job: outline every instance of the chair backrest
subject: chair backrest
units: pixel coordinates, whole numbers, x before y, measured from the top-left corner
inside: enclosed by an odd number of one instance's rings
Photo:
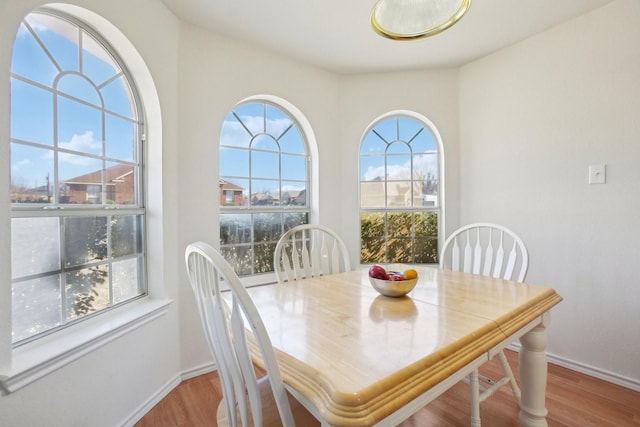
[[[296,280],[347,271],[351,270],[347,249],[342,239],[332,230],[325,226],[312,224],[303,224],[290,229],[282,235],[276,246],[274,254],[274,269],[279,282]]]
[[[488,223],[476,223],[464,226],[453,232],[446,240],[440,255],[440,267],[446,269],[523,282],[528,268],[528,252],[522,240],[512,231],[500,225]]]
[[[283,426],[294,426],[294,420],[272,345],[255,305],[232,268],[217,250],[203,242],[194,242],[186,248],[185,259],[190,282],[194,291],[203,328],[211,351],[214,355],[222,385],[226,414],[231,426],[262,425],[263,416],[261,399],[255,372],[250,355],[246,332],[246,328],[250,328],[263,360]],[[232,299],[231,307],[224,301],[220,288],[230,288]]]

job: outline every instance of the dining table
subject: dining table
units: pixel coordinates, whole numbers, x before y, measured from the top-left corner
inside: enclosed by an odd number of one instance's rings
[[[524,426],[547,426],[545,400],[547,372],[546,344],[550,310],[563,299],[550,287],[422,266],[402,265],[394,268],[414,268],[418,274],[418,281],[411,292],[401,297],[385,297],[373,288],[366,267],[347,272],[246,288],[256,306],[273,345],[286,389],[326,426],[395,426],[439,396],[506,347],[519,341],[519,372],[521,393],[519,422]],[[252,357],[257,366],[262,366],[260,352],[251,348]]]

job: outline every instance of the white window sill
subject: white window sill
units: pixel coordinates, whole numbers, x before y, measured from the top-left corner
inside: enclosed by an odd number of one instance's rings
[[[4,392],[11,393],[33,382],[104,345],[157,318],[165,314],[173,301],[168,299],[152,299],[147,297],[120,307],[96,317],[19,347],[12,352],[12,365],[9,371],[0,372],[0,384]]]
[[[240,277],[241,281],[245,287],[259,286],[262,285],[276,283],[277,281],[275,273],[271,273],[259,274],[250,276],[246,276]]]

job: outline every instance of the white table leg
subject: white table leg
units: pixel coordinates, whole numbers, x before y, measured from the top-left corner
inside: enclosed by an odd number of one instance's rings
[[[545,313],[540,324],[520,338],[522,347],[519,356],[520,378],[521,386],[520,413],[519,418],[521,426],[528,427],[547,427],[546,416],[548,412],[545,405],[547,374],[547,361],[546,352],[547,338],[546,329],[549,319],[549,314]]]
[[[469,376],[470,383],[471,405],[471,416],[470,423],[471,427],[481,427],[480,408],[480,394],[478,373],[478,369],[474,369]]]

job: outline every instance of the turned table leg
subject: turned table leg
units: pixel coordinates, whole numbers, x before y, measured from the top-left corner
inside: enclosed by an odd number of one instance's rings
[[[520,412],[519,419],[522,426],[529,427],[547,427],[546,416],[548,412],[545,405],[547,374],[547,362],[546,351],[547,340],[546,327],[549,321],[549,313],[545,313],[540,324],[520,338],[522,347],[519,356],[520,377],[521,387]]]

